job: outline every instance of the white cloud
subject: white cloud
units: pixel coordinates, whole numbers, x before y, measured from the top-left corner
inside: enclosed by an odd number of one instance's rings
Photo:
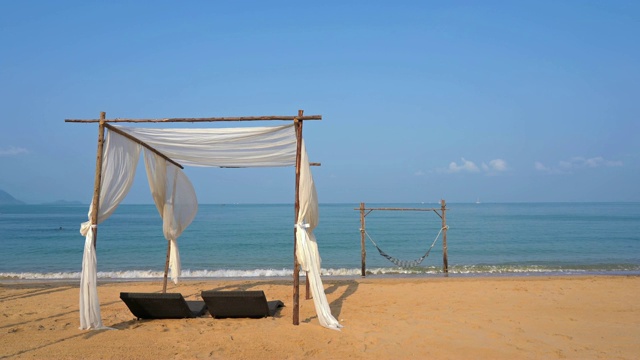
[[[451,162],[449,165],[448,170],[449,173],[468,172],[478,172],[480,171],[477,165],[474,163],[465,159],[466,158],[461,158],[462,162],[460,165],[456,164],[455,162]]]
[[[501,159],[494,159],[489,162],[489,166],[491,170],[500,172],[508,170],[507,169],[507,162]]]
[[[588,168],[611,167],[616,167],[623,166],[623,161],[612,161],[604,159],[601,155],[596,157],[589,158],[579,157],[573,157],[567,160],[560,160],[557,167],[548,167],[537,161],[533,164],[536,170],[551,173],[566,173],[574,170]]]
[[[420,170],[417,171],[413,174],[416,176],[423,176],[424,174],[424,172]]]
[[[0,148],[0,156],[14,156],[22,154],[27,154],[28,150],[27,149],[11,146],[9,147],[4,149]]]
[[[495,174],[499,172],[507,171],[508,167],[507,162],[501,159],[497,159],[491,160],[488,164],[483,162],[479,168],[474,162],[461,158],[461,163],[451,162],[447,169],[437,171],[439,172],[450,173],[460,173],[465,172],[474,173],[483,172],[489,174]]]
[[[535,169],[539,171],[543,171],[547,172],[551,171],[551,169],[547,167],[543,164],[540,162],[536,161],[534,164]]]
[[[561,169],[570,170],[573,166],[572,162],[570,161],[559,161],[559,166]]]
[[[574,157],[571,161],[575,164],[584,167],[588,167],[592,168],[604,166],[605,167],[615,167],[623,165],[622,161],[609,161],[600,156],[592,158],[587,159],[580,157]]]

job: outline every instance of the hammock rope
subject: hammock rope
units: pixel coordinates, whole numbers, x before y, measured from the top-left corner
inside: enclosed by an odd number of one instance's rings
[[[400,267],[407,268],[416,267],[422,263],[425,258],[427,258],[430,252],[435,245],[443,230],[450,227],[446,225],[440,229],[440,230],[429,248],[423,256],[417,259],[413,260],[404,260],[398,259],[385,253],[376,243],[371,237],[365,229],[364,232],[369,239],[373,244],[381,255],[396,265]],[[359,229],[362,231],[364,229]]]

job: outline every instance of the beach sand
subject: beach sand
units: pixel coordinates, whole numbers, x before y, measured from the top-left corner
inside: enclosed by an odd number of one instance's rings
[[[104,324],[119,330],[79,331],[78,294],[77,282],[4,283],[0,285],[0,358],[61,359],[421,359],[640,359],[640,276],[573,276],[569,277],[402,278],[372,278],[325,279],[325,289],[334,315],[344,326],[342,331],[325,329],[318,324],[312,300],[305,300],[303,283],[301,287],[300,326],[292,325],[292,281],[263,279],[182,281],[178,286],[170,284],[168,292],[181,292],[187,299],[199,300],[201,290],[264,290],[268,300],[281,299],[286,305],[274,318],[254,319],[214,319],[209,316],[194,319],[137,321],[119,298],[119,292],[161,292],[161,281],[135,282],[103,282],[98,287]]]

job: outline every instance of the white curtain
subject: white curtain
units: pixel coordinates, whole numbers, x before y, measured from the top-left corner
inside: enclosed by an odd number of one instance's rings
[[[145,149],[145,165],[151,193],[159,213],[163,220],[163,232],[165,237],[170,243],[170,256],[169,267],[172,281],[177,285],[181,269],[177,239],[194,219],[198,209],[196,194],[191,183],[182,170],[153,152]]]
[[[140,146],[122,136],[112,132],[107,132],[103,152],[102,181],[99,199],[98,225],[107,219],[114,211],[129,191],[134,179],[135,171],[139,158]],[[102,323],[97,288],[97,260],[94,245],[94,239],[98,224],[90,224],[93,213],[93,201],[88,215],[89,220],[81,225],[81,234],[85,236],[85,240],[80,287],[80,297],[79,301],[80,315],[80,329],[98,329],[105,328]]]
[[[218,167],[266,167],[295,165],[297,143],[293,124],[276,127],[232,128],[214,129],[155,129],[114,126],[120,130],[142,141],[182,165]],[[193,219],[197,210],[197,200],[191,183],[179,168],[145,149],[145,163],[151,191],[157,208],[163,219],[163,232],[171,247],[170,267],[172,272],[171,278],[176,282],[180,273],[179,251],[176,240]],[[299,221],[296,239],[298,251],[296,255],[303,269],[308,272],[315,306],[320,323],[326,327],[338,330],[341,326],[331,313],[320,277],[320,258],[313,230],[318,224],[318,203],[304,143],[302,149]],[[99,223],[109,216],[128,192],[133,180],[141,146],[126,138],[109,131],[104,152],[103,172],[100,202]],[[102,328],[96,285],[96,260],[93,245],[93,231],[88,231],[92,225],[84,222],[81,232],[87,236],[81,283],[81,329]]]
[[[317,195],[309,164],[308,157],[303,141],[301,157],[300,180],[300,206],[298,214],[298,219],[296,235],[296,256],[300,265],[302,270],[306,271],[317,315],[321,325],[330,329],[339,330],[342,326],[333,316],[331,312],[320,275],[321,265],[321,261],[315,236],[312,231],[317,227],[319,220],[318,204]]]
[[[293,124],[275,127],[225,128],[199,129],[173,129],[139,128],[114,126],[154,148],[171,159],[184,166],[213,167],[262,167],[295,166],[296,148],[296,138]]]

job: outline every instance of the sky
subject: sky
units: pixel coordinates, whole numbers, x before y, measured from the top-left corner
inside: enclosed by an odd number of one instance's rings
[[[93,193],[98,125],[65,123],[64,119],[96,119],[103,110],[109,118],[155,118],[296,115],[300,108],[307,115],[322,115],[322,121],[305,121],[304,136],[311,161],[323,163],[312,169],[320,203],[432,203],[444,199],[448,202],[575,202],[640,201],[640,1],[315,1],[26,1],[0,1],[0,188],[30,205],[60,200],[90,202]],[[293,203],[295,174],[293,168],[227,169],[186,168],[201,203]],[[126,203],[152,203],[144,171],[139,171]],[[275,122],[233,126],[284,125]]]

